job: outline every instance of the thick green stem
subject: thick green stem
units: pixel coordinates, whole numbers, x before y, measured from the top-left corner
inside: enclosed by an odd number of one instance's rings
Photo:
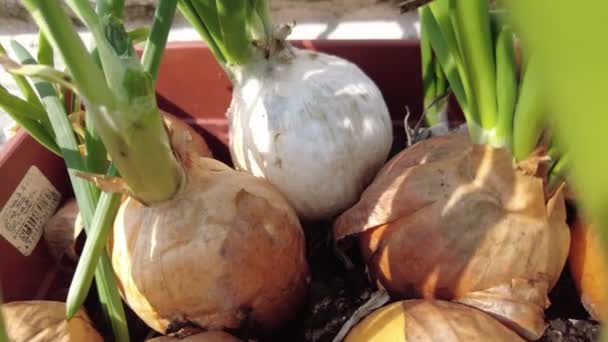
[[[498,120],[496,128],[497,132],[496,134],[498,139],[504,140],[504,144],[507,148],[512,149],[513,120],[517,98],[517,71],[515,61],[513,34],[512,30],[508,27],[504,25],[496,28],[495,50],[496,58],[496,90],[497,98]]]
[[[225,1],[217,0],[217,8],[218,18],[223,38],[222,42],[225,47],[228,62],[234,64],[246,64],[251,58],[252,51],[251,48],[251,42],[246,24],[247,12],[247,1]]]
[[[173,19],[177,6],[177,0],[160,0],[157,6],[151,30],[146,43],[142,58],[142,65],[151,75],[153,79],[156,79],[160,66],[161,60]]]
[[[497,115],[496,90],[496,70],[492,42],[488,0],[468,0],[464,1],[452,0],[453,5],[457,36],[464,63],[468,72],[471,90],[468,99],[475,98],[476,105],[473,109],[469,100],[469,109],[475,111],[480,119],[481,126],[487,130],[493,129],[496,123]]]
[[[99,20],[86,0],[67,0],[70,6],[87,25],[93,34],[100,56],[107,82],[110,86],[114,107],[110,109],[93,101],[85,93],[84,97],[90,117],[107,150],[134,197],[147,204],[162,202],[171,198],[178,190],[183,178],[181,168],[174,155],[156,103],[154,86],[149,74],[142,69],[126,32],[120,21],[113,17],[105,17],[103,23]]]
[[[536,147],[541,137],[546,125],[546,111],[542,97],[542,87],[539,78],[537,63],[541,62],[533,54],[530,58],[523,75],[520,86],[518,99],[515,112],[513,126],[513,154],[517,160],[525,159]]]

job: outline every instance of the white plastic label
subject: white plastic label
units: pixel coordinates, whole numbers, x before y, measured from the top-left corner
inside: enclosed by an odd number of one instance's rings
[[[0,212],[0,234],[25,256],[30,255],[35,248],[41,237],[43,232],[44,226],[55,212],[61,200],[61,195],[57,190],[36,166],[31,166],[13,193]]]

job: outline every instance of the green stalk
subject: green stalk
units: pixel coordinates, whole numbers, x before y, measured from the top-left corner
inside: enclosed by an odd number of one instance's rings
[[[552,193],[562,183],[566,180],[569,166],[569,159],[568,155],[562,155],[554,164],[551,168],[548,175],[547,186],[548,193]]]
[[[179,9],[206,41],[220,62],[224,64],[247,64],[253,56],[252,51],[252,25],[253,11],[260,21],[264,31],[269,31],[270,20],[266,1],[252,3],[252,1],[201,0],[180,0]]]
[[[174,156],[156,102],[153,83],[149,76],[142,68],[124,28],[119,20],[113,17],[105,17],[103,25],[86,0],[67,0],[68,5],[86,24],[92,33],[99,51],[106,81],[101,86],[110,86],[109,99],[101,98],[96,94],[88,94],[91,89],[78,87],[96,128],[113,160],[134,197],[147,204],[162,202],[171,198],[177,191],[182,181],[181,168]],[[83,49],[78,54],[87,54],[79,39],[78,43],[66,41],[56,46],[64,56],[67,65],[79,87],[88,76],[83,67],[83,61],[66,58],[74,55],[73,50]],[[57,26],[70,23],[67,18],[59,9],[50,11],[43,11],[40,20],[43,28],[47,21]],[[86,60],[91,72],[100,73],[92,59],[82,56]],[[52,7],[49,2],[44,2],[37,8]],[[53,38],[65,41],[65,36]],[[65,45],[70,46],[70,51],[65,51]],[[72,27],[72,34],[77,35]],[[110,37],[111,46],[106,36]]]
[[[429,42],[428,34],[424,28],[429,25],[425,22],[429,18],[426,16],[420,16],[421,27],[420,46],[423,89],[423,109],[427,111],[425,119],[428,126],[432,126],[438,124],[439,120],[437,117],[437,112],[430,108],[429,105],[433,102],[437,95],[435,72],[435,63],[433,63],[433,53],[430,41]],[[419,13],[423,10],[419,9]]]
[[[67,166],[69,175],[83,220],[86,233],[92,225],[93,215],[97,200],[97,192],[92,183],[76,176],[74,172],[80,170],[86,170],[84,162],[79,152],[77,143],[65,110],[52,85],[41,81],[36,83],[36,87],[48,112]],[[117,341],[130,341],[124,311],[112,269],[107,254],[104,252],[98,265],[95,277],[101,303],[106,317],[111,323]]]
[[[502,140],[507,148],[512,149],[513,120],[517,98],[517,83],[513,33],[511,29],[506,25],[502,25],[494,30],[496,33],[495,46],[496,68],[496,87],[497,101],[498,121],[496,127],[497,140]]]
[[[456,32],[464,63],[468,72],[471,91],[469,99],[469,110],[473,110],[480,119],[480,123],[483,129],[489,131],[493,129],[496,123],[497,116],[496,89],[496,70],[492,45],[488,0],[476,0],[456,1],[452,0]],[[490,143],[501,145],[501,141],[493,141],[494,137],[488,137]],[[476,106],[471,106],[472,98],[475,98]]]
[[[89,102],[98,106],[103,106],[106,110],[111,111],[115,106],[111,92],[105,81],[104,76],[91,59],[84,45],[77,34],[70,20],[60,7],[56,1],[34,0],[22,0],[28,11],[36,22],[39,27],[52,44],[61,54],[82,96]]]
[[[153,79],[156,79],[162,58],[162,52],[164,51],[170,29],[177,6],[177,0],[160,0],[158,3],[150,33],[146,42],[142,58],[142,64],[145,70],[150,73]]]
[[[468,98],[461,78],[458,69],[459,60],[456,51],[450,49],[450,45],[446,40],[436,19],[430,7],[425,6],[420,9],[421,20],[425,23],[423,30],[427,33],[436,57],[442,68],[449,83],[450,87],[456,98],[465,116],[467,123],[469,123],[469,133],[474,141],[479,141],[481,132],[478,130],[471,112],[469,106]]]
[[[46,115],[43,109],[37,107],[11,94],[5,89],[0,86],[0,107],[4,109],[15,122],[26,130],[35,140],[55,154],[61,156],[61,152],[53,137],[37,119],[39,115]]]
[[[35,102],[28,101],[36,106],[40,106],[41,111],[37,114],[38,120],[44,128],[49,134],[49,135],[53,136],[53,131],[47,114],[42,108],[42,104],[32,88],[30,86],[28,82],[24,80],[28,86],[28,91],[32,91],[31,97],[36,99]],[[20,63],[24,65],[31,64],[37,64],[37,63],[25,48],[15,40],[11,40],[11,46]]]
[[[205,26],[214,45],[218,47],[228,62],[230,57],[223,40],[222,30],[219,21],[216,0],[188,0],[190,6],[194,11],[199,19],[198,20]]]
[[[66,304],[67,308],[67,318],[73,317],[84,302],[88,293],[95,274],[93,271],[104,251],[113,222],[120,205],[121,194],[104,192],[100,198],[94,213],[89,231],[87,231],[87,239],[70,286]],[[116,170],[112,167],[109,174],[111,176],[116,176]]]
[[[540,62],[536,56],[532,54],[524,71],[519,90],[519,97],[516,107],[513,124],[513,154],[517,160],[525,159],[536,147],[541,137],[546,124],[546,112],[543,101],[541,98],[541,85],[538,74],[539,66],[536,64]]]
[[[203,21],[199,18],[194,6],[190,0],[179,0],[178,4],[178,8],[180,11],[193,27],[206,42],[208,46],[211,50],[213,54],[220,64],[225,65],[226,63],[226,57],[223,53],[219,46],[212,37],[210,32]]]
[[[31,86],[24,76],[19,75],[11,73],[11,75],[26,101],[35,106],[42,108],[42,104],[41,104],[39,99],[36,95]],[[6,51],[0,43],[0,55],[7,55]]]
[[[228,63],[242,65],[247,63],[251,58],[251,41],[248,32],[247,26],[245,25],[247,17],[247,1],[225,1],[217,0],[217,8],[218,18],[223,38],[222,42],[225,47]]]
[[[112,15],[118,18],[121,18],[123,14],[124,4],[124,0],[96,0],[96,12],[102,17],[106,15]]]
[[[115,217],[120,205],[120,194],[103,192],[100,197],[86,241],[69,290],[67,301],[67,309],[68,317],[72,317],[83,304],[89,291],[94,275],[95,266],[98,262],[100,256],[105,248],[109,233]],[[151,60],[156,61],[160,61],[163,48],[159,49],[160,46],[165,46],[170,25],[165,25],[171,20],[175,10],[175,6],[173,6],[173,11],[167,10],[166,7],[162,10],[157,10],[155,21],[152,26],[153,41],[157,48],[147,50],[143,53]],[[150,73],[154,79],[156,79],[159,63],[144,63],[144,70]],[[116,170],[112,166],[108,176],[116,176]],[[164,24],[156,24],[156,20],[162,20]],[[165,6],[162,2],[168,3],[162,0],[159,8]],[[172,0],[169,0],[169,6]]]
[[[52,47],[50,43],[43,33],[39,31],[38,38],[38,44],[37,59],[40,64],[49,66],[54,67],[54,55]]]

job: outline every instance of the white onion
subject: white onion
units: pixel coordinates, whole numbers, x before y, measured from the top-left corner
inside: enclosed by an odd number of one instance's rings
[[[231,105],[228,112],[230,123],[230,149],[236,167],[268,180],[284,194],[295,208],[302,219],[321,219],[336,215],[356,202],[360,194],[386,160],[392,141],[392,128],[388,109],[378,88],[357,66],[336,56],[293,48],[268,59],[256,59],[248,65],[231,67],[235,86]]]

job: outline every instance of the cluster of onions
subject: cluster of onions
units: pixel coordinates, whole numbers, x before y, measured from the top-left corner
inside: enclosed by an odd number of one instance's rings
[[[152,62],[147,59],[147,48],[141,63],[134,50],[131,39],[116,13],[96,14],[88,0],[67,0],[67,4],[91,32],[96,46],[93,54],[86,50],[64,10],[56,1],[22,0],[41,31],[42,35],[64,60],[69,76],[47,66],[37,65],[33,67],[10,64],[9,71],[45,79],[38,84],[54,90],[51,80],[69,87],[86,109],[81,147],[63,106],[57,107],[60,95],[37,92],[42,101],[40,127],[50,120],[51,134],[44,135],[34,130],[28,130],[32,136],[47,143],[53,151],[62,154],[68,166],[87,237],[67,300],[67,317],[74,320],[94,277],[114,329],[116,341],[129,340],[118,291],[127,304],[152,328],[163,334],[178,332],[186,326],[188,331],[220,331],[227,328],[238,328],[245,324],[259,331],[272,330],[291,318],[298,309],[307,292],[309,272],[305,257],[304,235],[295,211],[284,196],[265,180],[233,169],[209,157],[208,148],[202,139],[183,124],[166,115],[165,120],[156,103],[154,80],[162,50],[157,47],[166,37],[176,5],[175,1],[160,1],[157,11],[157,20],[151,30]],[[212,333],[200,339],[217,340],[221,333]]]
[[[386,159],[392,143],[392,126],[387,107],[377,86],[355,65],[339,57],[294,48],[285,40],[291,28],[284,26],[273,29],[268,11],[268,0],[239,1],[179,0],[179,8],[210,46],[216,58],[225,69],[234,85],[232,101],[227,113],[230,123],[230,149],[235,166],[256,176],[266,179],[280,190],[295,208],[300,218],[311,220],[331,218],[354,204]]]
[[[545,125],[544,110],[539,102],[535,55],[526,55],[520,78],[515,64],[514,37],[510,27],[490,14],[488,0],[437,0],[420,9],[424,38],[434,53],[422,53],[441,65],[450,87],[465,115],[469,134],[452,133],[422,141],[401,152],[383,167],[357,204],[338,217],[333,228],[336,240],[357,235],[362,254],[372,277],[395,297],[450,300],[482,310],[531,341],[540,338],[545,328],[544,310],[549,304],[547,294],[557,282],[567,258],[570,242],[562,185],[548,189],[546,148],[541,141]]]

